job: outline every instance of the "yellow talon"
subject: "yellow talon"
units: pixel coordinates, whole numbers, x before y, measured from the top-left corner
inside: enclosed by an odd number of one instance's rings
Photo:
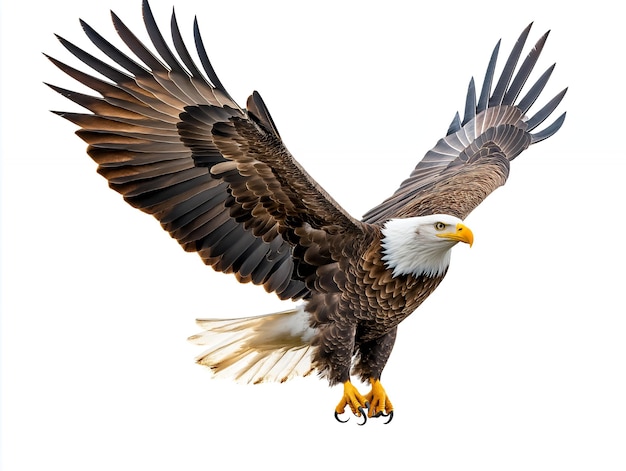
[[[339,419],[339,415],[344,413],[347,405],[349,406],[353,414],[358,417],[362,417],[363,421],[358,425],[364,425],[367,421],[368,417],[389,417],[385,423],[389,423],[393,418],[393,407],[382,385],[378,379],[370,378],[371,390],[366,396],[361,395],[357,389],[349,380],[343,383],[344,388],[344,392],[342,397],[335,409],[335,418],[340,422],[345,423],[349,419],[343,420]],[[365,408],[368,408],[368,414],[365,413]]]
[[[368,417],[377,417],[381,415],[391,415],[393,412],[393,406],[387,394],[380,381],[381,380],[370,378],[371,388],[370,392],[364,397],[369,403]]]
[[[366,406],[367,401],[365,397],[361,395],[355,386],[349,380],[343,383],[344,389],[343,395],[335,410],[336,414],[340,414],[344,413],[346,405],[349,406],[353,414],[360,418],[360,416]]]

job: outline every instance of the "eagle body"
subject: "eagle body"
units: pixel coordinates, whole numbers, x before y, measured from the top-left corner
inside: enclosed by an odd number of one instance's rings
[[[335,256],[338,261],[321,269],[316,277],[319,281],[305,303],[305,310],[309,315],[310,325],[316,328],[316,335],[311,344],[316,347],[313,357],[313,367],[327,377],[331,384],[342,383],[349,380],[351,372],[364,380],[379,378],[390,354],[396,337],[396,326],[416,309],[440,283],[446,272],[433,276],[406,274],[395,276],[384,260],[384,239],[381,229],[375,226],[367,225],[364,229],[365,235],[354,251],[347,256],[340,254]],[[353,363],[354,355],[358,359]]]
[[[62,45],[97,74],[92,75],[48,57],[61,70],[97,93],[90,95],[49,85],[87,112],[55,112],[79,126],[78,136],[88,143],[87,153],[98,165],[98,171],[129,204],[155,217],[185,251],[195,252],[216,271],[233,274],[240,282],[258,285],[295,305],[285,312],[237,319],[199,319],[202,332],[190,338],[207,349],[196,360],[220,375],[247,382],[278,381],[315,372],[327,378],[330,384],[343,383],[344,393],[335,410],[336,417],[348,407],[357,417],[393,415],[393,407],[379,380],[395,342],[398,325],[434,291],[448,271],[451,250],[459,241],[471,245],[474,237],[462,220],[509,177],[510,162],[528,147],[555,134],[564,122],[565,113],[538,130],[563,100],[566,88],[536,111],[530,111],[552,75],[554,64],[526,87],[549,33],[544,34],[517,67],[531,25],[522,32],[497,78],[495,72],[500,42],[492,53],[480,92],[470,80],[463,118],[457,113],[445,134],[392,195],[357,220],[339,205],[305,170],[288,151],[260,94],[253,92],[243,109],[226,91],[207,56],[197,22],[193,23],[196,60],[189,51],[172,13],[170,42],[162,36],[147,2],[143,1],[143,16],[151,46],[147,46],[112,12],[115,29],[132,54],[120,50],[81,20],[83,30],[105,61],[58,36]],[[351,384],[351,374],[371,384],[371,391],[364,396]]]

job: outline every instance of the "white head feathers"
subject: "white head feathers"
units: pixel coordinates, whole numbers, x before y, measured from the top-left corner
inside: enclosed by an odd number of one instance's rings
[[[381,242],[383,251],[383,260],[388,268],[393,270],[393,277],[407,275],[436,277],[444,274],[449,266],[451,253],[450,249],[460,241],[471,243],[473,239],[471,231],[463,225],[461,219],[448,215],[438,214],[434,215],[399,219],[392,219],[386,222],[382,231],[383,237]]]

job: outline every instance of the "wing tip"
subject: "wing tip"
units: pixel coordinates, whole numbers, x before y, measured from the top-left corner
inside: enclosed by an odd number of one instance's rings
[[[476,103],[474,116],[490,108],[502,105],[516,106],[521,109],[524,114],[531,108],[535,100],[541,93],[556,66],[555,61],[533,85],[523,98],[519,97],[520,93],[525,87],[527,78],[534,69],[548,37],[551,32],[550,28],[543,34],[528,53],[522,65],[518,68],[517,63],[522,54],[534,22],[532,20],[523,30],[516,41],[497,80],[494,89],[491,89],[496,77],[495,69],[500,47],[503,39],[498,40],[492,52],[484,77],[479,99]],[[533,125],[529,130],[533,129],[551,114],[565,94],[566,88],[533,116],[528,121]],[[468,92],[465,107],[465,115],[462,123],[457,123],[456,115],[449,128],[446,135],[457,132],[472,119],[468,119],[468,107],[472,104],[468,101],[471,97]]]
[[[531,145],[542,141],[552,136],[559,131],[563,124],[566,118],[567,112],[563,112],[551,125],[540,131],[531,135]]]

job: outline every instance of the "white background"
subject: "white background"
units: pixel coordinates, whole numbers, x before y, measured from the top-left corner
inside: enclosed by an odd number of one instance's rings
[[[139,0],[108,0],[95,6],[83,1],[58,0],[2,3],[2,188],[2,469],[9,471],[45,469],[88,470],[283,469],[357,466],[436,470],[524,470],[587,469],[620,470],[626,469],[626,325],[624,303],[624,173],[626,169],[623,136],[625,35],[616,3],[605,0],[575,4],[532,0],[518,4],[487,0],[436,2],[415,6],[402,2],[264,2],[176,1],[179,24],[190,45],[193,14],[197,14],[210,57],[223,83],[242,105],[253,88],[261,92],[288,147],[313,176],[352,213],[358,216],[392,192],[426,151],[444,134],[456,109],[462,110],[467,82],[472,74],[480,84],[492,48],[501,36],[506,55],[524,26],[535,20],[529,43],[552,28],[537,75],[556,60],[558,64],[543,102],[566,86],[571,87],[560,109],[569,111],[563,130],[515,160],[509,181],[466,220],[475,233],[475,247],[456,247],[448,279],[402,327],[383,380],[397,411],[390,426],[372,420],[366,427],[336,423],[331,414],[341,391],[313,377],[279,385],[246,386],[216,380],[192,359],[202,351],[185,340],[197,331],[194,318],[259,314],[287,308],[260,288],[238,285],[232,277],[214,273],[193,254],[185,254],[152,218],[130,207],[98,176],[73,125],[47,111],[79,109],[41,82],[83,90],[46,60],[41,51],[77,65],[53,36],[55,32],[93,52],[77,21],[80,16],[108,38],[116,37],[107,14],[111,7],[144,39]],[[167,30],[172,0],[151,2],[158,23]]]

